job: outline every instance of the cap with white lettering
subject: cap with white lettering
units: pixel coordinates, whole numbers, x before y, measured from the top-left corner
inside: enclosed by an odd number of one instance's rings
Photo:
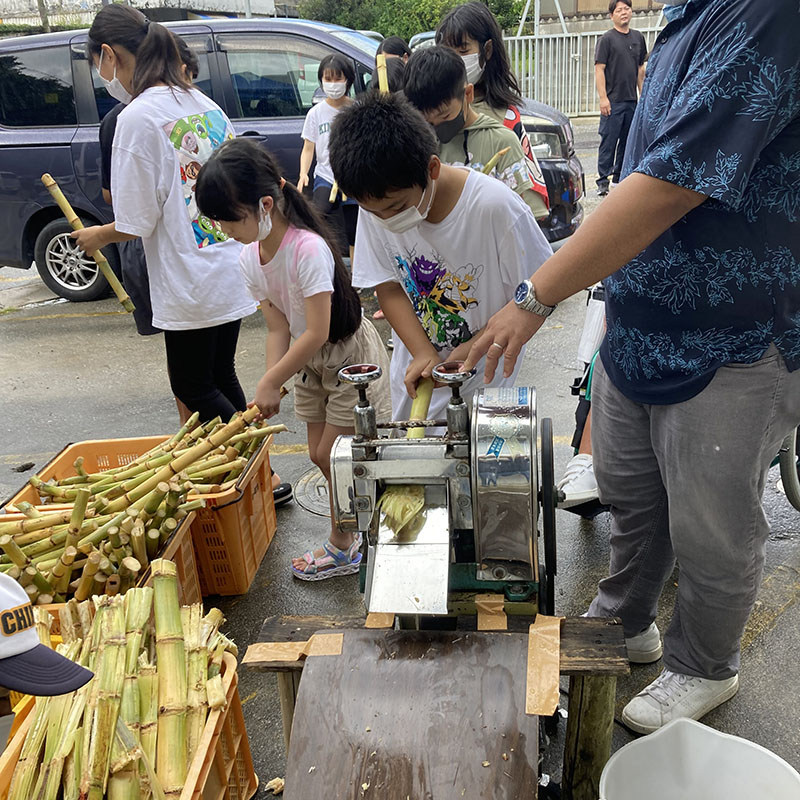
[[[43,696],[64,694],[73,691],[92,679],[93,673],[61,655],[41,643],[35,628],[33,608],[27,594],[14,579],[4,574],[0,574],[0,686],[14,691]]]

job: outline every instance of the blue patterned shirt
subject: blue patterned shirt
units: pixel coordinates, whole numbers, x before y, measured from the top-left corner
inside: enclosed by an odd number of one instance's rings
[[[664,28],[650,57],[642,96],[629,134],[623,176],[636,171],[704,194],[710,198],[679,221],[624,267],[605,280],[608,333],[600,352],[612,382],[632,401],[650,404],[670,404],[684,401],[704,390],[720,366],[730,363],[753,363],[774,341],[791,371],[800,367],[800,0],[688,0],[681,15]]]

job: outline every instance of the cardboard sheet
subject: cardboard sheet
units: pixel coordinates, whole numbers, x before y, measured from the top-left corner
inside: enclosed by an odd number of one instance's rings
[[[368,629],[389,629],[393,628],[395,615],[391,613],[372,612],[367,615],[366,621],[364,627]]]
[[[296,662],[310,656],[341,655],[343,643],[343,633],[331,633],[329,634],[316,634],[306,641],[294,642],[258,642],[249,646],[242,663],[287,662],[287,663]]]
[[[526,694],[526,713],[544,716],[552,715],[558,707],[559,695],[560,653],[560,626],[562,618],[546,616],[539,614],[529,630]]]
[[[501,594],[480,594],[475,596],[475,600],[477,611],[477,629],[480,631],[507,630],[508,626],[507,619],[504,609],[505,597]]]

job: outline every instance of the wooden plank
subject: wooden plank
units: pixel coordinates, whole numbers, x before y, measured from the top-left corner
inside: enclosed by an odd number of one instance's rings
[[[361,630],[345,630],[341,656],[310,658],[305,665],[298,695],[287,764],[285,800],[380,798],[386,800],[432,797],[438,800],[533,800],[536,796],[538,749],[538,718],[524,714],[526,682],[527,635],[508,633]]]
[[[561,628],[561,649],[560,670],[562,675],[628,675],[630,670],[625,644],[623,627],[620,621],[600,618],[570,617],[563,620]]]
[[[630,673],[622,626],[619,621],[598,618],[570,617],[563,620],[561,627],[560,669],[562,675],[622,675]],[[333,617],[329,616],[294,616],[277,615],[266,618],[256,642],[306,642],[316,631],[336,629],[358,629],[364,627],[366,616]],[[303,668],[303,659],[294,662],[262,661],[246,664],[250,668],[271,671],[283,671]]]
[[[602,771],[610,756],[613,730],[616,676],[592,676],[586,675],[570,677],[567,730],[565,743],[562,779],[562,797],[566,800],[596,800],[599,796],[599,784]]]

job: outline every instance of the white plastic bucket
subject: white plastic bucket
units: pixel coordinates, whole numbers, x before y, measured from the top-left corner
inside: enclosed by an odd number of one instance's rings
[[[739,737],[722,733],[691,719],[677,719],[652,734],[625,745],[611,757],[602,772],[599,790],[601,800],[798,800],[800,796],[800,774],[785,761],[764,747]]]

